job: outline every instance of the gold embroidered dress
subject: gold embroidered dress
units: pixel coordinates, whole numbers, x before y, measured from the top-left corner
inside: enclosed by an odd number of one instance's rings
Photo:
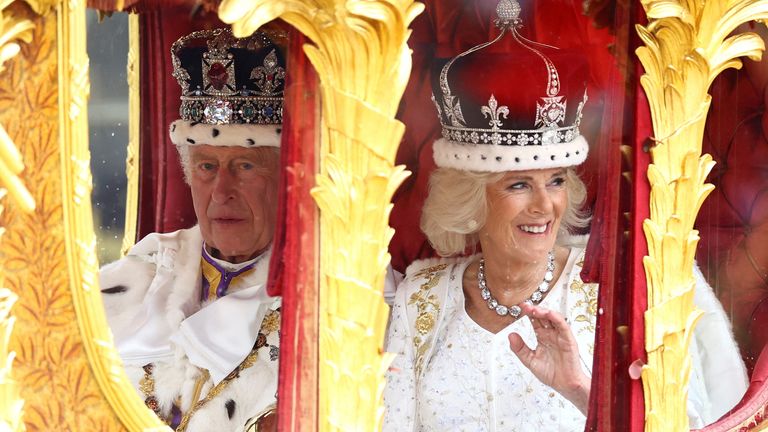
[[[387,375],[387,386],[384,393],[385,409],[384,432],[437,431],[524,431],[583,431],[586,418],[575,406],[552,389],[538,381],[509,348],[508,334],[517,332],[534,349],[537,343],[529,318],[523,317],[494,335],[475,323],[466,313],[462,282],[464,271],[477,257],[420,261],[411,265],[396,294],[385,349],[397,354]],[[701,277],[697,286],[696,306],[705,311],[691,350],[694,362],[689,389],[689,419],[699,428],[715,420],[737,402],[747,386],[746,375],[725,314],[708,285]],[[598,284],[585,284],[580,277],[584,255],[584,248],[574,247],[570,252],[565,269],[539,306],[560,312],[570,325],[579,347],[581,364],[585,373],[591,375],[597,308]],[[726,389],[714,372],[730,370]]]
[[[410,267],[405,282],[398,288],[386,350],[399,354],[388,373],[388,385],[385,391],[385,431],[560,431],[583,430],[585,418],[576,407],[553,390],[539,382],[519,361],[509,348],[508,334],[518,332],[529,345],[536,346],[536,340],[529,318],[523,317],[496,334],[492,334],[475,323],[465,312],[462,276],[467,266],[475,259],[471,257],[418,269],[418,263]],[[571,249],[567,267],[540,305],[563,313],[571,325],[579,345],[584,373],[591,374],[597,292],[597,285],[582,283],[580,277],[583,249]]]

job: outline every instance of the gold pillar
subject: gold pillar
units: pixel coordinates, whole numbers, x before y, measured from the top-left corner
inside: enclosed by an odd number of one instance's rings
[[[140,49],[139,16],[131,13],[128,18],[129,22],[129,47],[127,63],[127,78],[129,93],[129,137],[126,160],[126,175],[127,179],[126,190],[126,203],[124,233],[121,249],[121,257],[126,254],[136,241],[138,216],[139,196],[140,126]]]
[[[388,226],[391,196],[407,174],[402,166],[394,167],[394,157],[405,127],[394,117],[409,77],[411,67],[410,52],[406,44],[409,33],[408,26],[423,7],[410,0],[306,0],[280,1],[224,0],[219,11],[220,19],[233,25],[234,32],[241,36],[249,34],[268,21],[280,17],[305,34],[314,43],[303,48],[320,76],[322,104],[320,156],[321,167],[312,193],[320,210],[320,255],[319,426],[320,431],[360,431],[380,429],[383,412],[381,399],[384,386],[384,374],[391,360],[383,351],[383,340],[389,311],[382,294],[386,267],[391,259],[386,249],[394,231]]]
[[[694,287],[693,262],[699,235],[693,226],[701,204],[714,187],[704,182],[714,163],[710,155],[701,155],[704,126],[711,99],[707,92],[715,77],[725,68],[741,68],[741,55],[758,61],[765,46],[756,34],[746,33],[729,36],[740,24],[752,20],[768,18],[768,0],[710,0],[704,1],[662,0],[641,0],[649,19],[649,25],[636,27],[645,46],[638,49],[637,54],[645,70],[641,83],[649,99],[654,131],[654,145],[651,151],[652,164],[648,168],[648,177],[651,185],[650,216],[643,224],[649,252],[644,261],[648,292],[648,309],[645,313],[645,345],[649,361],[642,371],[645,402],[646,431],[688,431],[687,398],[691,362],[688,350],[695,325],[702,314],[693,304]]]

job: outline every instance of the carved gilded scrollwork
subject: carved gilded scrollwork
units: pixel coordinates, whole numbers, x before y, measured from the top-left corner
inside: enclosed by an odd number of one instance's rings
[[[14,295],[0,291],[0,328],[5,336],[10,335],[10,347],[4,346],[0,337],[0,356],[5,357],[8,348],[17,352],[13,373],[23,400],[23,418],[21,400],[14,400],[12,381],[1,381],[0,415],[6,426],[30,430],[113,431],[122,430],[117,414],[127,427],[137,430],[163,425],[143,405],[132,392],[111,342],[96,281],[97,266],[90,203],[91,180],[89,166],[87,123],[88,61],[85,51],[85,0],[12,2],[9,6],[20,20],[30,23],[18,56],[6,63],[0,83],[0,123],[8,126],[7,134],[17,145],[27,167],[19,177],[29,186],[29,199],[37,204],[29,213],[22,202],[12,201],[0,216],[0,223],[7,230],[0,245],[0,266],[5,285],[19,298],[9,319],[6,312]],[[15,174],[19,172],[9,149],[3,148],[0,157]],[[10,40],[3,27],[0,39],[4,54]],[[8,331],[14,317],[16,321],[13,334]],[[8,362],[0,372],[8,376]],[[1,23],[8,25],[8,14]]]
[[[139,183],[140,131],[140,65],[139,22],[138,15],[132,13],[129,17],[129,47],[127,63],[127,77],[129,92],[129,139],[126,160],[126,174],[127,178],[126,195],[126,209],[123,240],[121,247],[121,254],[125,255],[134,244],[136,240],[139,198]]]
[[[24,403],[20,396],[19,383],[12,376],[12,369],[15,353],[9,351],[10,338],[15,320],[9,313],[18,298],[10,289],[0,288],[0,358],[4,359],[4,363],[0,368],[0,424],[3,430],[11,432],[22,431],[22,415]]]
[[[13,365],[16,354],[10,349],[11,337],[16,319],[9,313],[19,297],[10,289],[0,287],[0,428],[9,431],[23,431],[22,416],[24,405],[18,382],[13,376]],[[21,154],[1,123],[0,124],[0,203],[9,193],[14,203],[22,213],[28,213],[35,209],[35,202],[19,176],[24,169]],[[0,0],[0,77],[5,70],[4,63],[20,53],[20,46],[16,41],[30,42],[34,25],[31,21],[20,17],[9,8],[12,0]],[[0,265],[0,286],[4,285],[5,268]],[[5,209],[0,204],[0,216]],[[5,230],[4,226],[0,231],[0,238]]]
[[[59,65],[60,147],[62,178],[62,201],[63,227],[71,294],[83,347],[89,363],[92,375],[98,385],[105,400],[112,406],[114,413],[128,430],[169,430],[162,421],[151,412],[137,396],[123,369],[121,361],[112,341],[112,335],[107,323],[97,279],[98,265],[96,254],[96,239],[93,228],[91,201],[92,180],[90,170],[90,153],[88,147],[87,101],[89,92],[88,70],[89,66],[85,43],[85,0],[69,0],[58,8],[60,26],[59,33],[68,37],[59,39]],[[102,428],[116,431],[119,426],[113,418],[106,418]],[[98,418],[92,413],[90,418]]]
[[[704,182],[714,163],[710,155],[701,155],[704,126],[711,99],[707,91],[715,77],[729,67],[740,68],[742,55],[758,61],[765,46],[756,34],[745,33],[729,36],[739,25],[747,21],[768,19],[768,0],[721,0],[699,1],[665,0],[641,0],[649,19],[649,25],[637,29],[645,46],[638,49],[637,54],[646,72],[640,81],[649,99],[656,145],[651,149],[652,164],[647,169],[651,186],[650,217],[643,224],[650,254],[644,258],[648,289],[648,309],[645,314],[645,345],[649,360],[642,372],[645,401],[645,430],[650,431],[688,430],[688,418],[686,414],[687,388],[691,365],[688,349],[695,325],[702,312],[695,309],[693,302],[694,285],[693,262],[699,235],[693,226],[701,204],[714,187]]]
[[[19,176],[24,168],[21,155],[16,146],[4,127],[0,123],[0,185],[3,191],[7,191],[22,211],[29,212],[33,210],[35,206],[34,200],[25,186]],[[20,17],[9,8],[12,0],[0,0],[0,75],[5,70],[4,63],[20,53],[20,47],[17,41],[31,42],[34,25],[30,20]],[[6,192],[2,192],[3,198]]]
[[[382,413],[381,402],[385,372],[392,358],[382,351],[388,312],[382,293],[386,265],[390,259],[386,248],[394,231],[388,226],[391,196],[408,173],[400,166],[394,167],[394,157],[405,127],[394,116],[411,71],[410,52],[406,44],[409,33],[408,26],[424,6],[411,0],[366,1],[356,0],[271,1],[225,0],[219,10],[220,19],[231,24],[236,35],[248,35],[267,21],[280,17],[305,34],[315,45],[304,45],[305,52],[320,76],[322,100],[321,167],[312,193],[320,209],[320,255],[319,430],[380,430]]]

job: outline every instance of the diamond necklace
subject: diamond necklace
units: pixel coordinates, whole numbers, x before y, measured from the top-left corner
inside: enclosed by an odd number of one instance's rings
[[[481,297],[487,302],[488,308],[494,310],[500,316],[510,315],[515,318],[519,317],[522,311],[519,305],[507,306],[501,305],[492,295],[487,286],[484,269],[484,258],[481,258],[477,275],[479,287],[481,291]],[[549,290],[549,284],[552,280],[554,276],[554,255],[551,250],[548,254],[548,259],[547,268],[543,280],[536,289],[525,302],[537,304],[541,301],[544,295]]]

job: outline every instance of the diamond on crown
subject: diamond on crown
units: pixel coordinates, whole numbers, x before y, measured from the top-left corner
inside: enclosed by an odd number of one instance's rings
[[[497,5],[496,12],[498,17],[497,21],[497,25],[505,27],[509,26],[511,24],[515,25],[519,23],[519,18],[521,11],[521,5],[515,0],[501,0]]]
[[[228,101],[220,100],[212,100],[204,107],[204,113],[207,124],[225,124],[229,123],[232,115],[232,110],[231,105]]]

